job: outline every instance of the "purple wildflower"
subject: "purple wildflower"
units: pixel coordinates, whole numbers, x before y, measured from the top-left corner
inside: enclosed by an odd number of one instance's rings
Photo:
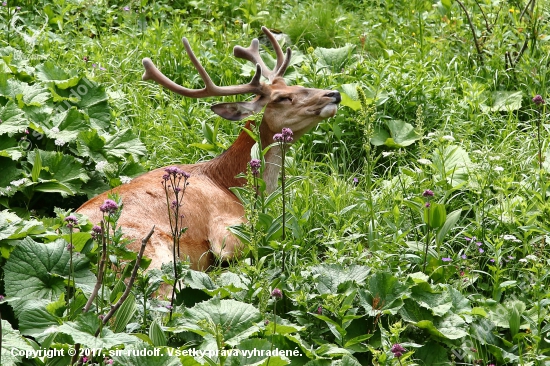
[[[280,289],[276,288],[271,292],[271,297],[273,297],[277,299],[282,299],[283,295],[282,291]]]
[[[70,229],[74,228],[73,227],[78,225],[78,219],[73,215],[69,215],[71,216],[66,217],[64,221],[67,223],[67,227]]]
[[[480,253],[484,253],[484,250],[482,248],[478,248],[479,252]]]
[[[405,350],[400,344],[394,344],[391,348],[391,352],[393,353],[394,357],[399,358],[403,355],[404,352],[406,352],[406,348]]]
[[[2,6],[7,6],[7,2],[3,1],[5,2],[2,2]]]
[[[173,309],[173,306],[171,305],[166,305],[165,307],[170,310],[171,309]]]
[[[434,196],[434,192],[431,190],[428,189],[424,191],[423,194],[424,197],[432,197]]]
[[[119,208],[116,202],[110,199],[106,199],[108,200],[105,200],[104,204],[100,206],[100,211],[104,213],[110,214],[114,214],[118,209]]]
[[[426,208],[429,208],[431,206],[430,202],[426,202],[425,205]]]
[[[93,239],[96,240],[97,240],[101,237],[102,233],[102,229],[100,226],[96,225],[94,225],[92,229],[92,234],[91,234]]]
[[[450,262],[453,260],[449,257],[445,257],[441,259],[443,260],[441,261],[446,262]]]
[[[543,99],[541,95],[535,95],[537,96],[533,97],[532,101],[537,105],[541,105],[545,104],[545,100]]]
[[[353,178],[353,182],[356,186],[359,182],[359,179],[356,177]]]
[[[283,128],[281,133],[278,133],[273,136],[274,141],[282,143],[291,143],[293,140],[293,133],[291,129],[287,127]]]
[[[323,309],[321,306],[318,306],[317,310],[317,314],[320,315],[322,315]]]
[[[494,263],[495,261],[496,260],[492,258],[488,260],[490,261],[488,262]]]
[[[5,296],[1,295],[0,296],[0,301],[3,301],[5,298]]]
[[[466,258],[467,260],[467,257],[464,253],[463,255],[462,253],[461,258],[465,260]]]
[[[66,249],[70,251],[74,249],[75,247],[73,244],[69,243],[68,245],[67,243]]]
[[[125,11],[130,11],[130,8],[127,6],[126,6],[122,9]]]
[[[265,320],[264,325],[268,326],[267,325],[271,322],[269,320]]]
[[[249,163],[251,170],[252,174],[257,177],[259,174],[259,170],[261,166],[261,161],[257,159],[252,159]]]
[[[478,247],[482,246],[482,242],[476,242],[476,244]]]

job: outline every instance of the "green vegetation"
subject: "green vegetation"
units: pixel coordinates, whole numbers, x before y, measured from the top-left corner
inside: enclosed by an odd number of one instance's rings
[[[215,0],[209,1],[6,0],[0,7],[0,260],[1,365],[12,365],[268,365],[550,365],[550,254],[547,241],[550,236],[549,129],[546,100],[550,100],[550,4],[548,0],[322,1]],[[194,100],[173,95],[154,83],[141,81],[141,58],[148,57],[178,84],[199,89],[203,83],[185,54],[181,40],[185,35],[217,85],[248,83],[252,68],[232,56],[232,49],[260,36],[262,24],[287,36],[280,40],[293,49],[294,58],[286,76],[295,85],[339,90],[344,97],[337,115],[324,122],[292,146],[285,159],[284,217],[281,190],[266,198],[254,195],[256,180],[236,192],[243,201],[250,224],[231,228],[247,245],[251,257],[205,273],[191,271],[186,264],[144,273],[148,261],[125,249],[124,228],[116,225],[124,203],[115,196],[105,211],[103,230],[72,212],[89,197],[156,167],[210,159],[231,145],[243,125],[222,120],[208,109],[212,99]],[[173,302],[154,295],[161,285],[174,285],[174,272],[183,284]],[[125,284],[135,268],[137,275],[129,293]],[[277,349],[288,353],[266,355]]]

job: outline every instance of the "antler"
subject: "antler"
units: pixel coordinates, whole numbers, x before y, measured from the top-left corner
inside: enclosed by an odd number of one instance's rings
[[[246,84],[230,86],[216,86],[213,82],[204,68],[196,57],[191,48],[187,39],[183,37],[183,44],[190,59],[204,82],[205,86],[203,89],[189,89],[175,83],[159,71],[149,58],[144,58],[142,62],[145,69],[145,72],[142,77],[143,80],[152,80],[174,92],[187,97],[196,98],[200,98],[216,96],[225,96],[252,93],[260,95],[265,94],[263,90],[263,86],[260,82],[262,71],[261,66],[257,64],[255,74],[250,83]]]
[[[272,33],[263,25],[262,29],[271,43],[276,53],[277,59],[275,68],[271,70],[266,66],[259,54],[259,43],[257,39],[253,39],[250,46],[247,49],[240,46],[234,46],[234,56],[240,58],[250,61],[261,67],[262,75],[266,77],[269,81],[273,81],[277,77],[283,77],[290,63],[291,55],[291,49],[288,48],[285,56],[280,46]]]

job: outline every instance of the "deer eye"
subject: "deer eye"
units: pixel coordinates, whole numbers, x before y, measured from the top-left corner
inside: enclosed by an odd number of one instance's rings
[[[288,102],[292,102],[292,98],[287,96],[279,96],[281,97],[278,97],[273,101],[277,103]]]

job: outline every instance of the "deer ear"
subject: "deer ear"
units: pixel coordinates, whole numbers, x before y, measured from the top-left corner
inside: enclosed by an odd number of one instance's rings
[[[263,107],[262,103],[257,102],[259,101],[255,101],[253,102],[245,102],[223,103],[218,104],[211,106],[211,110],[220,116],[228,120],[237,121],[241,120],[261,111]]]

